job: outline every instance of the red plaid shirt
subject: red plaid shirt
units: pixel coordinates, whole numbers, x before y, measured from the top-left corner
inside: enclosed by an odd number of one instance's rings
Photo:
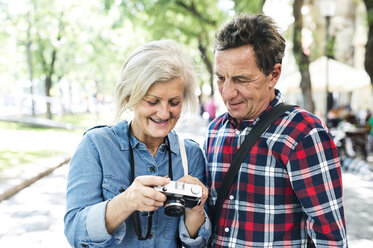
[[[342,197],[342,186],[340,165],[337,149],[329,132],[319,119],[308,112],[298,107],[293,107],[272,124],[255,144],[244,159],[236,179],[223,205],[214,234],[212,247],[347,247],[347,242]],[[209,205],[215,205],[217,194],[222,182],[235,154],[246,136],[257,122],[260,116],[254,121],[244,121],[238,123],[226,113],[216,118],[210,125],[205,147],[208,166]],[[268,111],[282,101],[280,92],[276,90],[276,97],[266,109]]]

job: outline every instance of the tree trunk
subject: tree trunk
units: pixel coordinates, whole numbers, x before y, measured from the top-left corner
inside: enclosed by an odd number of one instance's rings
[[[50,76],[47,76],[45,80],[45,88],[46,102],[46,118],[48,119],[52,119],[51,102],[51,98],[50,91],[52,84],[52,80]]]
[[[302,41],[303,17],[302,19],[301,9],[303,5],[304,0],[294,0],[293,8],[293,12],[295,20],[294,22],[293,45],[293,51],[296,61],[298,65],[301,76],[301,81],[300,86],[302,91],[303,101],[304,108],[313,113],[315,109],[314,103],[312,98],[312,94],[311,79],[309,69],[309,63],[310,65],[309,57],[303,52]]]
[[[52,78],[55,72],[55,64],[57,57],[57,47],[53,47],[50,64],[46,66],[46,62],[45,57],[43,60],[46,73],[45,86],[45,92],[46,96],[48,99],[46,103],[46,115],[48,119],[52,119],[51,103],[52,97],[51,99],[50,91],[52,87],[53,81],[52,83]],[[60,19],[58,32],[56,41],[58,42],[60,41],[62,37],[63,23],[62,16],[63,18],[63,11],[60,15]]]
[[[373,0],[364,0],[365,6],[366,4],[367,14],[368,24],[369,26],[368,37],[366,45],[365,60],[365,69],[369,76],[370,76],[371,82],[373,85],[373,55],[372,57],[373,51]]]
[[[28,24],[27,35],[26,46],[27,64],[29,72],[30,87],[31,101],[31,113],[34,118],[35,116],[35,107],[34,94],[33,75],[33,68],[31,50],[31,43],[32,45],[31,36],[31,31],[32,23],[30,19],[30,13],[28,13]]]
[[[51,103],[52,97],[51,99],[50,91],[52,87],[52,77],[54,73],[54,68],[56,59],[57,51],[55,47],[52,52],[52,58],[49,67],[49,72],[46,76],[45,83],[45,94],[47,98],[46,107],[46,115],[48,119],[52,119]]]
[[[198,37],[199,43],[198,48],[201,54],[202,60],[203,60],[208,72],[209,72],[210,79],[209,82],[211,89],[211,95],[214,95],[214,86],[213,77],[214,79],[213,67],[212,63],[207,53],[208,42],[205,42],[205,46],[202,40],[201,33]]]

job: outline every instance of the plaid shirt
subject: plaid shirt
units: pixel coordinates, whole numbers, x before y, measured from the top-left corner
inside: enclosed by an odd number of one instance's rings
[[[342,197],[342,186],[340,165],[337,149],[329,132],[319,119],[308,112],[298,107],[293,107],[274,122],[258,140],[245,157],[237,176],[223,205],[221,211],[214,234],[212,247],[347,247],[347,242]],[[218,191],[235,154],[246,136],[252,129],[260,117],[253,121],[244,121],[238,123],[226,113],[216,118],[210,125],[207,139],[204,146],[208,163],[208,182],[210,195],[209,202],[210,206],[215,205]],[[280,92],[276,89],[276,97],[270,104],[265,112],[270,110],[282,100]]]

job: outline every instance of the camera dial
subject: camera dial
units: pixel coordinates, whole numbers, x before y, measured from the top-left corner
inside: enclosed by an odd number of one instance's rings
[[[193,185],[191,188],[191,192],[195,195],[199,195],[201,192],[201,187],[198,187]]]

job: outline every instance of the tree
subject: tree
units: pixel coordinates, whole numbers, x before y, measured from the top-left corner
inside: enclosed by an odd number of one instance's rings
[[[304,108],[311,112],[315,112],[315,108],[314,103],[312,99],[312,93],[311,80],[309,68],[310,61],[308,56],[304,53],[302,43],[302,38],[303,20],[301,11],[302,5],[303,7],[304,0],[294,0],[293,8],[293,12],[295,20],[294,22],[293,45],[293,50],[296,62],[297,62],[301,76],[301,81],[300,85],[304,101]]]
[[[28,25],[27,29],[26,42],[25,47],[26,45],[27,65],[29,73],[30,86],[31,102],[31,113],[34,118],[36,114],[35,111],[34,91],[34,86],[33,81],[34,77],[33,74],[33,67],[31,51],[32,42],[31,37],[32,22],[31,21],[31,14],[30,11],[27,15],[27,19]]]
[[[31,86],[31,93],[33,96],[34,90],[33,81],[35,76],[43,79],[46,99],[46,115],[48,119],[52,118],[50,94],[53,83],[53,78],[55,75],[55,67],[58,56],[59,45],[63,36],[64,29],[63,16],[64,11],[55,12],[54,9],[49,6],[49,2],[32,0],[25,6],[27,10],[24,14],[22,12],[8,18],[12,19],[14,26],[14,31],[21,31],[19,36],[16,37],[20,46],[24,46],[26,62],[29,74],[29,79]],[[32,98],[32,115],[35,115],[34,102]],[[25,32],[26,36],[23,35]]]
[[[123,59],[122,55],[129,49],[133,47],[133,39],[128,39],[129,34],[134,32],[127,21],[123,22],[122,28],[113,29],[115,19],[112,13],[106,13],[103,3],[99,0],[86,2],[81,0],[70,1],[29,0],[25,1],[16,0],[6,3],[0,1],[0,8],[7,14],[0,16],[6,24],[6,29],[0,29],[0,40],[2,44],[2,55],[8,58],[5,64],[1,59],[0,76],[10,85],[21,81],[40,82],[44,85],[38,84],[31,88],[31,95],[35,93],[37,95],[44,94],[47,100],[46,107],[46,118],[52,118],[52,112],[51,99],[66,97],[62,94],[73,94],[61,89],[62,82],[69,84],[69,89],[81,89],[88,98],[99,92],[112,94]],[[70,108],[65,109],[69,112]]]
[[[45,77],[44,83],[45,85],[45,95],[47,100],[46,103],[46,116],[48,119],[52,119],[51,102],[49,99],[51,99],[51,90],[53,83],[53,77],[55,74],[55,66],[57,58],[58,52],[58,46],[62,38],[64,30],[63,17],[64,12],[60,12],[58,20],[56,37],[51,37],[54,38],[55,43],[50,41],[51,40],[46,40],[41,37],[40,33],[37,34],[37,40],[39,57],[41,64],[43,73]]]
[[[365,5],[367,10],[368,28],[369,28],[368,35],[368,39],[366,44],[365,61],[365,68],[367,72],[371,79],[371,83],[373,84],[373,55],[372,57],[373,51],[373,0],[364,0]]]
[[[261,12],[265,0],[246,1],[234,0],[233,9],[220,9],[216,0],[191,0],[187,1],[175,0],[160,0],[154,1],[146,0],[130,1],[126,0],[121,2],[122,12],[121,19],[128,18],[138,25],[142,27],[146,26],[151,35],[151,39],[160,39],[169,38],[174,39],[190,47],[193,55],[199,56],[204,65],[208,76],[207,80],[211,88],[211,94],[214,94],[213,80],[214,76],[213,67],[213,45],[214,35],[221,23],[229,18],[229,11],[240,12],[246,11],[255,12]],[[115,4],[113,1],[107,0],[106,5],[108,10]]]

